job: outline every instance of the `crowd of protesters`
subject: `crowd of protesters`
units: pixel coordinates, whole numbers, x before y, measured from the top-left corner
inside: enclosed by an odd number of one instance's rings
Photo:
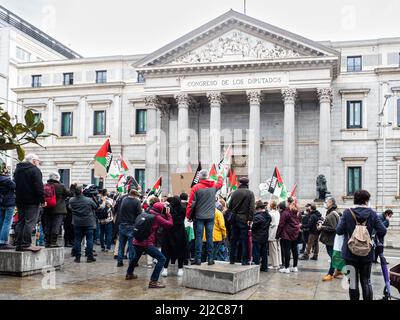
[[[346,264],[354,268],[356,276],[349,292],[351,299],[360,299],[358,284],[360,280],[364,299],[373,299],[370,277],[372,263],[377,261],[377,254],[373,249],[364,257],[357,256],[347,245],[356,226],[364,225],[376,243],[382,243],[393,212],[387,209],[381,216],[369,207],[370,194],[365,190],[357,190],[354,195],[354,207],[340,212],[333,197],[327,198],[324,204],[326,211],[324,218],[314,203],[307,204],[304,211],[300,210],[297,199],[293,196],[282,202],[258,200],[248,186],[250,181],[245,177],[240,178],[238,188],[225,198],[218,193],[223,184],[222,176],[215,181],[210,179],[206,170],[199,171],[199,181],[191,190],[190,194],[161,197],[154,195],[144,195],[134,188],[127,190],[127,194],[109,193],[106,189],[100,190],[94,185],[85,186],[76,184],[66,187],[60,181],[60,175],[55,172],[50,174],[45,185],[39,168],[40,160],[35,154],[29,154],[23,162],[17,165],[12,179],[4,165],[0,170],[0,250],[10,250],[38,252],[42,248],[32,243],[32,234],[38,225],[44,236],[44,246],[48,248],[59,247],[62,230],[64,234],[64,246],[69,247],[76,263],[81,263],[81,247],[85,247],[86,262],[95,262],[97,253],[93,246],[98,237],[102,253],[110,252],[114,244],[114,257],[117,261],[117,267],[123,267],[125,258],[129,261],[125,280],[132,280],[138,278],[134,272],[142,255],[146,253],[150,267],[154,265],[148,288],[165,288],[159,277],[170,277],[169,266],[178,263],[177,277],[183,277],[183,265],[200,265],[205,262],[211,267],[217,261],[224,261],[231,264],[260,265],[260,271],[276,270],[282,273],[298,273],[298,260],[319,260],[320,242],[325,246],[331,262],[327,273],[322,280],[327,281],[344,278],[343,271],[332,266],[334,242],[337,235],[344,235],[344,243],[341,252]],[[15,221],[15,239],[13,246],[9,241],[9,235]]]

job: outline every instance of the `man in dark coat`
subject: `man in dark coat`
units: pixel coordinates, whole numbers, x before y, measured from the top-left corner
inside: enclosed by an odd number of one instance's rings
[[[248,265],[249,263],[248,232],[252,222],[255,210],[255,197],[253,192],[248,189],[249,178],[243,177],[239,180],[240,184],[238,189],[233,192],[228,202],[227,206],[233,215],[231,238],[230,263],[233,264],[236,262],[236,258],[238,242],[240,241],[242,246],[242,260],[241,258],[242,265]]]
[[[318,260],[319,248],[319,236],[320,232],[317,229],[318,222],[323,220],[320,212],[316,208],[315,204],[310,204],[310,210],[311,210],[307,225],[302,225],[302,228],[307,228],[309,234],[305,252],[304,253],[300,260],[308,260],[312,249],[313,255],[310,260]]]
[[[54,186],[56,198],[56,203],[55,207],[48,208],[44,208],[42,219],[44,228],[45,240],[45,247],[58,247],[57,243],[57,239],[60,232],[61,226],[65,217],[67,213],[66,204],[66,198],[70,196],[70,192],[60,181],[60,175],[55,172],[49,174],[49,179],[46,183]]]
[[[12,224],[14,212],[15,204],[15,182],[10,178],[6,164],[0,166],[0,250],[8,250],[15,249],[15,247],[9,244],[9,235]]]
[[[14,174],[14,180],[16,184],[16,203],[18,211],[18,222],[16,226],[16,251],[29,251],[36,252],[40,251],[40,247],[32,246],[32,233],[38,220],[39,214],[39,205],[45,205],[43,182],[42,181],[42,174],[38,166],[40,164],[40,160],[38,156],[34,154],[28,154],[23,162],[17,164]]]
[[[72,223],[74,226],[75,242],[74,244],[75,262],[80,263],[81,251],[81,243],[84,235],[86,238],[86,250],[87,262],[92,262],[96,261],[93,255],[93,250],[94,228],[96,224],[95,210],[99,207],[92,198],[86,197],[82,194],[83,188],[81,185],[76,188],[76,196],[69,200],[69,206],[72,211]]]
[[[269,230],[272,219],[270,215],[265,209],[266,205],[259,199],[256,203],[256,211],[253,222],[252,226],[252,230],[253,260],[256,265],[260,265],[260,257],[261,259],[261,271],[268,272],[268,246]]]

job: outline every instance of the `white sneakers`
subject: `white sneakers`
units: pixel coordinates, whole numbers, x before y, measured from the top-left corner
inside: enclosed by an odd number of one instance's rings
[[[163,270],[161,274],[162,277],[167,277],[168,275],[168,269],[164,268],[163,269]],[[178,269],[177,275],[178,277],[182,277],[183,275],[183,269]]]
[[[288,268],[283,268],[278,271],[281,273],[288,273],[292,272],[296,273],[298,272],[298,268],[296,267],[292,267]]]

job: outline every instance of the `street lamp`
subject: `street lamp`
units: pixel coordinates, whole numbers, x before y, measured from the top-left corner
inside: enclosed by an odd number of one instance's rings
[[[383,143],[383,167],[382,188],[382,210],[383,212],[385,208],[384,201],[385,188],[386,162],[386,127],[388,127],[392,126],[392,122],[386,122],[386,118],[385,107],[389,98],[393,97],[393,95],[391,94],[387,94],[383,97],[385,97],[385,101],[382,108],[381,112],[377,115],[382,119],[378,122],[378,127],[382,127]]]

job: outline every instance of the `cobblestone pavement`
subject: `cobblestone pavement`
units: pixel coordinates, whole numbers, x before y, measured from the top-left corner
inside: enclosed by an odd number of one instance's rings
[[[342,288],[346,281],[336,280],[329,282],[322,282],[321,279],[328,269],[328,257],[325,251],[321,252],[319,261],[299,261],[299,273],[281,274],[275,271],[260,274],[260,284],[243,291],[234,295],[217,293],[181,287],[182,279],[174,276],[170,276],[161,280],[167,285],[167,289],[147,289],[148,282],[152,269],[146,266],[146,259],[140,260],[140,265],[135,271],[139,276],[137,280],[126,281],[124,277],[126,270],[126,261],[124,267],[118,269],[111,253],[102,253],[97,246],[98,251],[97,262],[89,264],[83,258],[81,264],[76,264],[70,256],[70,250],[66,249],[66,262],[60,271],[56,271],[55,289],[47,289],[42,287],[42,282],[44,278],[41,274],[23,278],[4,276],[0,276],[0,299],[43,299],[47,300],[60,299],[172,299],[194,299],[198,300],[215,299],[233,299],[290,300],[296,299],[305,300],[335,300],[348,299],[347,289]],[[381,299],[384,285],[379,263],[374,264],[372,274],[372,283],[374,290],[374,299]],[[394,249],[386,249],[386,255],[391,267],[400,263],[400,250]],[[392,288],[394,296],[400,296],[396,289]]]

